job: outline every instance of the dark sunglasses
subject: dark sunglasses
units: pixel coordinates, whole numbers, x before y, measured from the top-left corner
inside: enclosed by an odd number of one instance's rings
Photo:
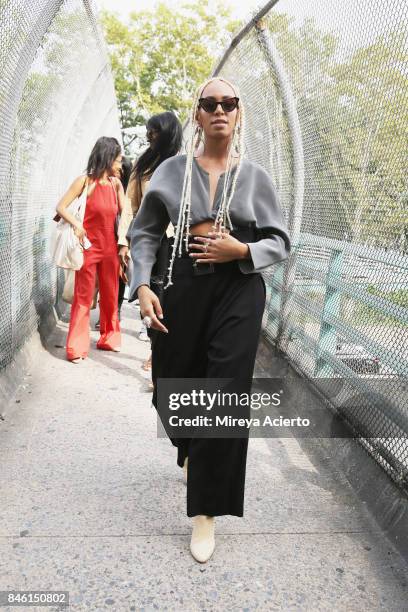
[[[211,98],[199,98],[199,108],[201,108],[205,111],[209,113],[214,113],[219,105],[220,104],[224,112],[228,113],[233,111],[238,107],[239,97],[232,97],[223,100],[219,102]]]

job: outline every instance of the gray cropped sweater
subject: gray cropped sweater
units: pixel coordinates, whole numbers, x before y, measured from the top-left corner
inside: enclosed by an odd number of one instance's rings
[[[291,246],[287,226],[282,213],[275,187],[268,173],[258,163],[243,159],[235,190],[230,206],[229,212],[233,227],[253,225],[261,231],[262,239],[248,243],[251,259],[239,260],[239,268],[243,274],[258,272],[288,257]],[[138,212],[126,235],[129,240],[133,266],[130,295],[134,295],[138,287],[143,284],[150,285],[151,272],[161,240],[170,221],[177,226],[186,160],[186,155],[178,155],[165,160],[154,172]],[[192,193],[190,226],[206,220],[215,220],[222,196],[225,173],[220,176],[215,194],[213,209],[210,210],[209,191],[209,175],[194,158],[192,173]]]

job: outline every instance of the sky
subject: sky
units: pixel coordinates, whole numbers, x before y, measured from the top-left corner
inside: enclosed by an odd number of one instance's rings
[[[369,45],[379,34],[386,35],[397,25],[401,27],[407,22],[408,14],[408,4],[406,0],[359,0],[353,4],[353,9],[351,13],[349,0],[279,0],[275,6],[275,10],[280,13],[285,13],[294,19],[294,24],[298,26],[307,18],[313,18],[318,28],[327,32],[331,32],[339,36],[341,51],[347,53],[347,49]],[[98,7],[116,12],[121,16],[126,17],[131,11],[135,12],[151,8],[156,4],[155,0],[95,0]],[[233,17],[247,22],[253,15],[255,10],[261,8],[266,4],[266,0],[223,0],[231,7]],[[161,0],[169,6],[176,6],[182,4],[184,0]],[[193,3],[201,0],[187,0]],[[408,34],[406,40],[408,46]]]
[[[151,8],[154,6],[155,2],[151,0],[96,0],[97,5],[101,8],[116,12],[123,15],[127,15],[131,12],[135,12]],[[252,9],[264,4],[262,1],[256,0],[224,0],[227,5],[231,6],[233,17],[240,19],[244,19],[247,15],[251,13]],[[181,4],[180,0],[165,0],[165,4],[172,6],[177,6],[177,4]]]

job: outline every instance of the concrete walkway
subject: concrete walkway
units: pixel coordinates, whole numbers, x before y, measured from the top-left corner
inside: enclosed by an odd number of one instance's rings
[[[216,518],[217,548],[210,562],[201,566],[189,555],[190,521],[186,514],[186,490],[181,470],[176,464],[176,450],[168,440],[156,437],[156,415],[141,365],[150,347],[135,337],[140,325],[137,308],[128,304],[124,308],[122,353],[118,354],[94,350],[97,334],[93,332],[91,358],[77,366],[65,361],[64,346],[67,324],[60,323],[46,348],[39,347],[35,365],[12,405],[2,408],[4,420],[0,421],[1,447],[0,589],[65,590],[70,592],[71,610],[179,610],[183,611],[208,610],[374,611],[401,612],[408,609],[407,567],[329,457],[307,452],[307,445],[291,439],[250,439],[244,518],[222,517]],[[52,608],[23,608],[29,610]]]

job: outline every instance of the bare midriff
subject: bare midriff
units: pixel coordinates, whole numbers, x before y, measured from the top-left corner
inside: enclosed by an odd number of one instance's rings
[[[213,228],[214,222],[214,220],[206,220],[204,221],[190,226],[190,233],[193,235],[207,235],[209,231],[210,232],[215,231],[214,226]]]

